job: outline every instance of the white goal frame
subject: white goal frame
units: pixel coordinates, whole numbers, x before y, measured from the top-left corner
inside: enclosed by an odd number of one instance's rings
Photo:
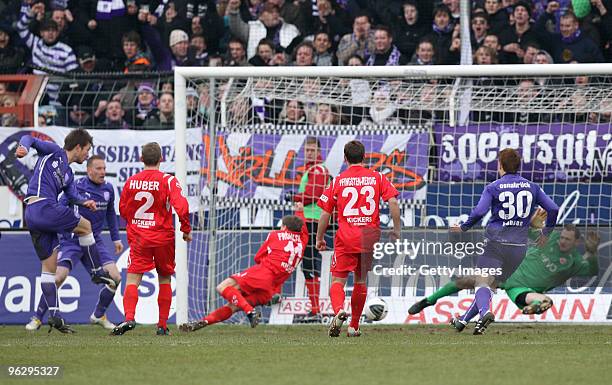
[[[519,77],[532,76],[560,76],[603,75],[612,76],[612,63],[594,63],[592,64],[558,64],[540,65],[536,64],[520,65],[455,65],[425,66],[395,66],[287,67],[175,67],[174,73],[175,115],[175,132],[176,136],[175,157],[176,176],[182,186],[186,186],[187,174],[186,159],[187,155],[186,146],[187,115],[186,98],[186,85],[189,78],[225,79],[255,77],[334,77],[368,78],[387,77],[442,77],[451,78],[497,76]],[[176,227],[176,323],[180,324],[188,321],[188,290],[189,284],[187,243],[183,241],[177,217]],[[210,119],[210,131],[214,133],[214,119]],[[209,263],[214,266],[214,259],[210,259]],[[215,162],[214,157],[209,157],[210,162]],[[214,93],[214,87],[210,87],[210,92]],[[210,152],[215,150],[213,145]],[[214,183],[214,174],[211,181]]]

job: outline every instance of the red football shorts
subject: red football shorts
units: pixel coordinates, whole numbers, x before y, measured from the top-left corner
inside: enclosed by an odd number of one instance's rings
[[[270,269],[260,264],[257,264],[241,272],[231,276],[238,284],[242,293],[247,301],[253,306],[262,305],[270,301],[275,291],[276,286],[275,283],[278,279],[277,275]]]
[[[172,242],[165,245],[149,247],[144,247],[140,245],[130,246],[130,253],[128,261],[128,273],[142,274],[155,268],[159,275],[169,276],[174,274],[175,270],[175,243]]]
[[[350,272],[354,273],[356,278],[365,277],[371,269],[373,257],[373,252],[351,253],[347,253],[339,250],[335,250],[332,258],[330,271],[334,277],[343,278],[347,278]]]

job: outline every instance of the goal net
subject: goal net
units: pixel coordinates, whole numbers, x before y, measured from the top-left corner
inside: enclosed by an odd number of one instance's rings
[[[521,175],[537,183],[560,207],[558,225],[575,224],[583,236],[591,230],[600,234],[597,275],[571,278],[552,291],[556,308],[536,320],[555,321],[604,321],[612,319],[610,277],[612,166],[612,65],[578,65],[359,67],[177,68],[175,74],[177,138],[177,175],[181,180],[199,175],[199,182],[188,186],[201,198],[193,207],[194,241],[186,246],[177,240],[178,323],[198,318],[224,303],[214,288],[226,278],[254,264],[253,257],[271,229],[278,228],[282,216],[295,212],[295,196],[304,190],[303,176],[312,163],[304,148],[315,138],[320,162],[333,178],[346,168],[342,148],[349,140],[358,139],[366,146],[365,164],[389,177],[399,191],[402,225],[402,243],[380,255],[368,280],[369,296],[380,296],[389,303],[389,315],[384,322],[445,322],[451,314],[463,312],[469,305],[469,292],[464,291],[437,304],[418,316],[408,316],[407,309],[414,302],[450,281],[450,270],[474,267],[488,214],[471,232],[452,237],[448,227],[466,219],[486,185],[497,178],[497,155],[502,148],[517,148],[522,156]],[[265,316],[270,323],[296,323],[311,309],[301,267],[282,287],[280,303],[262,307]],[[328,292],[330,280],[329,268],[332,251],[322,253],[320,272],[320,303],[323,316],[331,314]],[[493,299],[498,321],[528,321],[535,318],[516,314],[516,308],[500,290]],[[200,165],[188,167],[181,161],[186,136],[202,136]],[[389,230],[392,224],[384,205],[380,225]],[[563,268],[564,260],[551,262],[550,269]],[[333,249],[333,227],[326,234]],[[351,284],[349,280],[347,302],[349,310]],[[584,242],[577,246],[579,254],[584,253]],[[239,314],[231,321],[244,322]]]

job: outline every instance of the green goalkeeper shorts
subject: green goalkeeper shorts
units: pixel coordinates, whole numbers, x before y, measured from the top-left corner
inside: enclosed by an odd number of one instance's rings
[[[521,309],[526,305],[523,303],[517,303],[517,299],[520,295],[524,293],[537,292],[537,291],[531,288],[525,287],[512,287],[514,288],[509,288],[503,289],[507,292],[506,293],[513,303],[515,303],[519,309]]]

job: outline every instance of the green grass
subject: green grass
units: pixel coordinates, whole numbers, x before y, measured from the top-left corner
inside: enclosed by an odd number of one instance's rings
[[[334,339],[328,337],[323,326],[261,326],[256,329],[240,326],[218,325],[190,334],[175,333],[168,337],[155,337],[153,327],[140,327],[121,337],[111,337],[101,328],[90,326],[78,326],[76,335],[47,334],[46,328],[34,333],[28,333],[20,326],[0,327],[0,365],[63,365],[63,378],[56,380],[9,380],[0,375],[1,384],[51,383],[86,384],[275,384],[437,384],[609,384],[612,361],[612,327],[576,325],[511,325],[493,324],[485,336],[472,336],[468,331],[458,334],[446,327],[422,326],[363,326],[363,337],[350,339],[344,336]]]

